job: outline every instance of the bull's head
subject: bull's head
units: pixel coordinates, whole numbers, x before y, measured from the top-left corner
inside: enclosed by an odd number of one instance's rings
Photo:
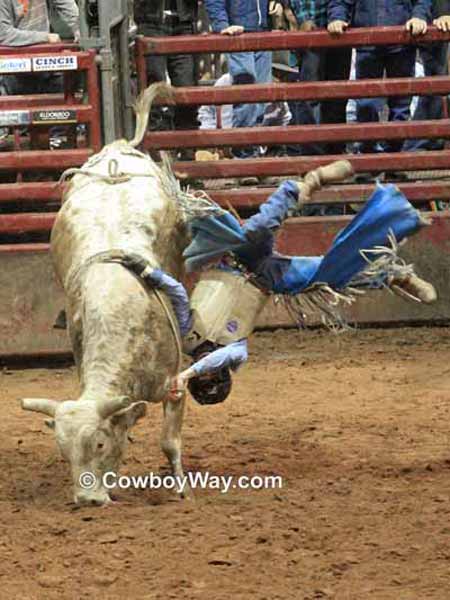
[[[91,400],[66,401],[59,403],[53,400],[43,399],[22,399],[22,409],[43,413],[51,418],[45,422],[55,431],[57,445],[63,457],[70,462],[74,488],[74,499],[77,504],[101,505],[110,502],[108,491],[104,484],[103,477],[105,473],[118,471],[127,441],[127,432],[146,412],[147,402],[130,403],[128,397],[116,397],[99,404]]]

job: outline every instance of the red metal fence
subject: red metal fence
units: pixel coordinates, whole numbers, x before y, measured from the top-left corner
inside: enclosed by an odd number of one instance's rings
[[[80,52],[75,45],[50,47],[46,44],[23,49],[0,47],[0,58],[13,60],[60,56],[75,57],[78,71],[86,71],[86,97],[82,100],[71,92],[74,70],[64,71],[66,85],[64,94],[0,97],[0,114],[5,124],[9,113],[23,112],[34,130],[43,127],[33,121],[33,115],[40,110],[49,113],[65,108],[77,123],[87,123],[90,132],[88,148],[75,148],[68,150],[25,150],[20,147],[20,137],[15,135],[15,147],[10,151],[0,151],[0,174],[16,172],[17,182],[0,183],[0,208],[13,202],[26,206],[32,202],[45,209],[59,199],[61,191],[55,181],[23,182],[23,172],[47,170],[57,172],[82,163],[101,146],[99,94],[95,51]],[[444,119],[437,121],[417,121],[392,123],[242,128],[226,130],[153,132],[147,134],[144,145],[148,150],[278,144],[420,138],[448,138],[450,134],[450,120]],[[175,101],[179,105],[231,104],[241,101],[250,102],[373,97],[398,95],[429,94],[447,95],[450,91],[450,77],[426,77],[350,81],[261,84],[224,87],[206,87],[176,88]],[[146,56],[186,52],[193,53],[322,47],[330,47],[416,43],[416,39],[400,27],[349,30],[341,37],[335,37],[322,30],[309,33],[291,32],[274,32],[246,34],[232,38],[219,35],[185,36],[137,39],[136,62],[140,89],[146,85]],[[336,156],[302,156],[293,157],[177,163],[174,167],[186,177],[200,179],[207,178],[242,177],[251,175],[284,176],[300,174],[336,158]],[[356,171],[394,171],[450,169],[450,151],[444,151],[347,155]],[[56,213],[48,212],[44,214],[25,213],[0,215],[0,235],[50,231]],[[221,204],[230,202],[238,208],[255,209],[267,196],[272,188],[213,190],[210,195]],[[399,185],[412,202],[450,199],[450,182],[434,180],[420,183],[406,183]],[[315,195],[314,202],[331,204],[364,202],[371,186],[347,185],[332,187]],[[450,35],[430,27],[426,35],[419,38],[422,44],[450,39]]]
[[[82,165],[91,154],[99,150],[102,144],[100,109],[100,95],[95,50],[81,51],[74,45],[52,45],[45,44],[24,48],[0,47],[0,74],[5,75],[15,75],[25,78],[34,73],[59,72],[63,73],[64,89],[62,93],[0,96],[0,127],[6,127],[13,133],[0,149],[0,213],[4,204],[13,203],[19,206],[32,202],[45,210],[45,204],[59,200],[61,193],[57,181],[61,172],[67,168]],[[0,217],[0,235],[48,229],[48,215],[2,215]],[[72,133],[67,149],[50,149],[48,137],[50,128],[56,125],[66,125]],[[76,128],[80,123],[86,126],[86,134],[81,147],[77,147]],[[83,92],[79,91],[75,83],[79,73],[84,73]],[[26,222],[23,229],[9,226],[18,219]],[[22,135],[24,127],[29,135]]]
[[[298,143],[379,140],[401,140],[411,138],[449,138],[450,120],[443,119],[438,121],[420,121],[368,124],[336,124],[277,127],[265,127],[219,130],[152,132],[147,134],[145,144],[146,149],[197,148]],[[287,32],[251,33],[233,37],[218,35],[141,38],[137,44],[137,66],[140,88],[146,85],[146,56],[180,53],[228,52],[254,50],[264,50],[375,45],[428,43],[450,39],[450,35],[432,28],[418,40],[400,27],[350,30],[340,37],[332,36],[323,30],[309,33]],[[176,88],[175,101],[178,105],[229,104],[240,102],[256,102],[302,100],[313,100],[422,95],[447,95],[450,91],[450,77],[426,77],[420,78],[372,79],[368,80],[259,84],[224,87],[196,87]],[[336,156],[303,156],[294,158],[268,158],[233,161],[227,160],[200,163],[184,162],[175,166],[186,176],[196,178],[241,177],[251,175],[285,175],[300,174],[336,158]],[[347,155],[357,172],[376,171],[407,171],[450,168],[450,152],[445,150],[437,152]],[[414,195],[418,201],[429,197],[430,190],[425,183]],[[440,188],[448,199],[448,186],[443,182]],[[355,195],[360,196],[361,188],[355,188]],[[354,193],[348,190],[346,200]],[[330,199],[334,200],[340,196],[331,195]]]

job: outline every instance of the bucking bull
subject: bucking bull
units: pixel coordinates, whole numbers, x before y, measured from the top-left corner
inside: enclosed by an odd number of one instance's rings
[[[163,176],[163,171],[146,155],[136,150],[145,133],[152,100],[161,93],[171,93],[166,84],[156,84],[147,89],[136,104],[136,135],[131,142],[120,140],[106,146],[80,169],[74,170],[52,232],[51,252],[57,276],[65,290],[67,321],[82,392],[78,400],[23,399],[23,409],[42,413],[49,417],[46,423],[54,429],[57,444],[63,457],[69,461],[72,473],[75,503],[101,505],[109,502],[110,498],[102,479],[106,472],[117,472],[124,454],[129,430],[146,412],[148,402],[163,402],[164,416],[161,444],[176,477],[182,477],[181,441],[184,401],[174,402],[167,400],[168,383],[179,367],[180,347],[170,303],[156,291],[152,292],[116,259],[128,252],[134,252],[176,277],[180,277],[182,268],[182,251],[187,239],[183,215]],[[85,472],[90,473],[89,486],[83,478]]]

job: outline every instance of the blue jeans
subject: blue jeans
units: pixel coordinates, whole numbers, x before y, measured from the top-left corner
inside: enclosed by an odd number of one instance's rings
[[[441,43],[420,47],[419,52],[423,63],[425,76],[443,76],[448,74],[447,58],[448,48],[448,43]],[[441,119],[443,115],[443,100],[442,96],[420,96],[417,107],[412,118],[414,120],[420,120]],[[443,149],[444,145],[444,140],[435,139],[431,140],[425,139],[420,140],[416,139],[405,140],[403,149],[406,151],[429,150],[434,150]]]
[[[265,51],[257,51],[255,52],[232,53],[228,55],[228,68],[234,84],[270,83],[272,80],[272,53]],[[261,103],[259,104],[237,104],[233,105],[233,117],[232,121],[233,127],[252,127],[262,120],[266,104]],[[257,148],[241,148],[233,150],[235,156],[241,158],[251,157],[257,154]]]
[[[351,48],[334,48],[332,49],[308,49],[297,52],[300,68],[299,81],[320,81],[347,80],[350,74],[351,54]],[[292,101],[289,106],[293,116],[290,125],[310,125],[332,123],[346,123],[346,108],[347,100],[335,100],[323,101],[319,103],[310,101]],[[338,142],[325,144],[291,145],[287,147],[288,154],[292,155],[303,154],[339,154],[345,152],[345,143]]]
[[[358,49],[356,59],[356,79],[382,78],[385,70],[387,77],[414,77],[414,71],[416,48],[412,46],[383,46],[378,48],[368,47]],[[357,100],[357,122],[375,122],[379,121],[380,98],[364,98]],[[388,97],[389,121],[407,121],[410,116],[410,97],[392,97]],[[384,151],[400,151],[403,143],[401,140],[384,141],[382,146]],[[374,142],[363,142],[360,147],[362,152],[375,152],[378,145]]]

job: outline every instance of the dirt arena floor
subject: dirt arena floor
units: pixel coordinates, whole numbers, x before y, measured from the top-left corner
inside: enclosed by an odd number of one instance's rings
[[[71,502],[69,469],[58,456],[52,433],[44,426],[42,416],[20,411],[17,399],[29,395],[65,399],[77,396],[77,383],[74,369],[2,370],[0,377],[1,425],[0,456],[0,599],[46,599],[241,600],[309,600],[327,598],[343,600],[448,600],[450,596],[450,329],[422,329],[361,330],[337,336],[323,332],[274,332],[253,336],[251,360],[235,380],[233,395],[222,406],[202,408],[189,401],[184,430],[185,469],[221,475],[281,475],[283,489],[256,490],[232,489],[227,495],[215,490],[196,490],[196,502],[178,501],[169,490],[119,490],[113,507],[76,509]],[[146,419],[136,426],[123,474],[168,473],[158,446],[161,407],[152,406]]]

